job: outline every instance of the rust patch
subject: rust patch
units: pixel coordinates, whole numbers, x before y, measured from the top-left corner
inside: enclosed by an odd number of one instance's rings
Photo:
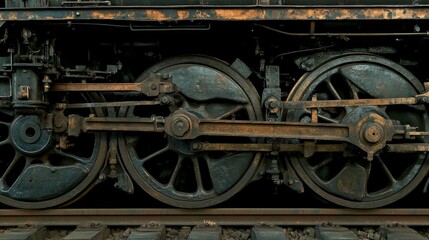
[[[335,11],[335,13],[330,13],[334,19],[339,19],[337,20],[346,19],[357,19],[356,13],[352,14],[349,10],[345,9],[343,9]],[[328,11],[326,14],[330,14],[329,13]]]
[[[152,10],[146,10],[145,12],[148,19],[153,20],[170,20],[171,18],[165,15],[164,11]]]
[[[121,17],[121,13],[117,12],[119,13],[111,13],[113,12],[106,13],[94,11],[94,12],[91,13],[91,16],[96,19],[115,19],[119,17],[120,15]]]
[[[190,15],[189,11],[184,11],[180,10],[177,12],[178,18],[179,20],[183,20],[188,19]]]
[[[18,19],[17,15],[18,14],[13,12],[9,14],[8,19],[9,20],[17,20]]]
[[[370,18],[370,19],[374,18],[379,19],[389,19],[388,16],[387,11],[386,11],[382,9],[373,9],[370,11],[365,11],[363,12],[363,16],[366,18]]]
[[[128,13],[127,16],[129,19],[135,19],[136,12],[134,11],[132,11]]]
[[[195,17],[198,19],[209,19],[211,18],[210,14],[205,11],[196,10],[195,13]]]
[[[235,20],[250,20],[265,19],[266,17],[266,11],[262,9],[241,10],[232,10],[222,9],[218,9],[214,11],[218,18],[222,19]]]
[[[399,19],[403,18],[414,19],[427,19],[429,15],[429,12],[425,11],[415,11],[404,9],[405,10],[400,9],[396,9],[398,10],[392,12],[392,15],[393,19]]]

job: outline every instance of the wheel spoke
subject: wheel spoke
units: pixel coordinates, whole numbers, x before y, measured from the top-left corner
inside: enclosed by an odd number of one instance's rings
[[[359,99],[358,93],[358,89],[350,80],[346,79],[346,81],[345,81],[351,92],[353,100],[354,99]]]
[[[334,87],[331,81],[329,80],[327,80],[326,83],[329,90],[332,94],[336,100],[340,100],[342,99],[340,95],[336,89]]]
[[[378,154],[376,157],[377,160],[380,164],[383,171],[386,175],[390,184],[392,184],[392,185],[398,181],[393,177],[393,176],[388,168],[385,164],[384,162]]]
[[[138,159],[139,162],[144,163],[149,160],[162,154],[168,151],[169,150],[169,146],[167,144],[167,146],[147,156],[142,159]]]
[[[10,127],[11,125],[11,123],[2,121],[0,121],[0,125],[4,125]]]
[[[332,94],[336,100],[341,100],[342,98],[339,93],[335,88],[330,80],[326,80],[327,86],[329,90]],[[346,112],[351,112],[352,110],[352,108],[345,106],[347,107],[343,107],[345,108]],[[353,98],[355,97],[353,94]],[[356,97],[357,98],[358,98],[357,94]]]
[[[10,144],[9,137],[7,138],[2,141],[0,141],[0,146],[7,145],[5,144]]]
[[[196,184],[197,182],[197,192],[203,192],[204,190],[202,179],[201,172],[199,164],[198,159],[197,157],[193,157],[192,160],[194,169]]]
[[[235,113],[245,108],[244,107],[243,105],[238,105],[236,106],[232,109],[214,118],[218,120],[227,118],[231,116]]]
[[[319,118],[325,121],[332,123],[339,123],[339,121],[335,119],[324,116],[320,114],[318,114],[318,118]],[[311,111],[307,109],[304,109],[304,112],[308,114],[311,114]]]
[[[172,174],[170,179],[167,185],[167,188],[169,188],[173,186],[174,182],[175,181],[182,164],[182,163],[184,159],[185,158],[181,155],[178,155],[178,160]]]
[[[314,166],[311,167],[312,170],[315,171],[327,165],[333,161],[334,160],[331,156],[331,158],[328,158],[324,160],[318,164]]]
[[[23,156],[21,153],[17,152],[16,152],[14,157],[10,164],[8,166],[6,170],[1,177],[2,181],[4,181],[5,177],[10,173],[16,164]]]
[[[53,151],[54,153],[54,155],[56,155],[70,159],[71,159],[78,164],[82,165],[85,169],[87,171],[88,171],[90,166],[91,166],[92,162],[89,160],[91,159],[79,157],[75,155],[67,153],[55,148]]]

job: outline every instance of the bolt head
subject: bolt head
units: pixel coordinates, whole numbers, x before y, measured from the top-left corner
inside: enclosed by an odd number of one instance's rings
[[[175,136],[180,137],[184,136],[190,129],[190,123],[188,119],[182,116],[178,116],[180,117],[175,117],[172,122],[171,128],[172,132]]]

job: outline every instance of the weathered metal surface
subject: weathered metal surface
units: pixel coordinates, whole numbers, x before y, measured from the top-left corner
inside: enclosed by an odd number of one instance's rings
[[[121,101],[117,102],[112,102],[92,103],[80,103],[68,104],[64,104],[64,109],[79,108],[88,108],[107,107],[116,107],[133,106],[137,106],[148,105],[146,106],[153,105],[160,105],[162,101]]]
[[[291,91],[287,101],[292,102],[306,101],[305,105],[316,107],[319,101],[307,101],[316,94],[321,101],[317,113],[319,121],[355,125],[359,126],[350,136],[358,136],[358,145],[373,146],[369,148],[360,148],[368,153],[366,157],[359,156],[359,152],[354,151],[350,154],[331,153],[327,154],[315,152],[312,156],[306,156],[294,153],[290,153],[291,162],[301,179],[315,192],[327,200],[343,206],[359,208],[369,208],[382,206],[397,200],[409,193],[425,176],[428,170],[425,153],[415,151],[410,155],[409,150],[425,149],[425,145],[391,146],[394,152],[403,150],[409,153],[397,154],[392,152],[380,151],[384,146],[383,140],[391,129],[385,126],[386,122],[381,119],[394,119],[405,124],[411,115],[423,124],[413,121],[412,126],[394,126],[394,132],[403,137],[390,136],[385,143],[411,143],[418,144],[422,142],[421,138],[412,139],[416,127],[426,135],[425,119],[427,112],[423,105],[392,105],[387,108],[377,105],[377,101],[382,104],[385,98],[409,98],[423,92],[424,88],[414,75],[400,65],[387,59],[367,54],[351,54],[332,58],[317,66],[299,80]],[[288,110],[286,121],[310,122],[310,109],[297,109]],[[372,99],[376,99],[367,101],[375,105],[348,106],[347,102],[352,103],[357,103],[362,99]],[[339,102],[345,103],[343,107],[337,108]],[[395,158],[395,164],[389,165]],[[330,173],[329,169],[337,169]],[[368,114],[378,117],[371,118]],[[372,151],[374,158],[370,159]],[[378,176],[373,178],[368,176]]]
[[[288,109],[316,108],[337,107],[347,107],[372,106],[376,106],[399,105],[416,104],[423,98],[413,97],[408,98],[396,98],[374,99],[359,99],[337,100],[330,100],[308,101],[287,101],[282,103],[283,108]]]
[[[358,118],[357,122],[338,124],[314,123],[274,122],[252,121],[217,120],[197,120],[193,121],[188,118],[192,115],[184,111],[165,118],[160,116],[148,118],[125,118],[91,117],[84,118],[76,115],[69,116],[69,131],[77,134],[81,131],[85,132],[98,131],[117,131],[164,132],[177,138],[192,139],[202,136],[256,137],[315,140],[341,141],[355,144],[365,150],[365,146],[380,143],[385,146],[386,141],[390,141],[393,135],[406,136],[424,136],[429,135],[429,132],[418,132],[413,128],[407,131],[403,125],[394,125],[390,120],[384,119],[380,116],[376,114],[370,114],[362,118]],[[277,149],[287,151],[298,151],[302,150],[302,145],[291,145],[281,144],[276,146],[271,144],[206,144],[204,149],[204,142],[202,145],[195,147],[195,150],[203,149],[211,151],[225,149],[237,150],[241,147],[250,151],[267,151],[270,149]],[[392,146],[392,151],[400,151],[401,148],[406,152],[411,150],[422,151],[426,150],[426,144],[409,144],[402,147],[395,147],[399,143]],[[320,145],[317,151],[322,151],[326,148],[332,151],[343,149],[340,145],[330,148],[326,145]]]
[[[250,137],[261,137],[284,138],[315,139],[336,141],[346,141],[351,134],[350,134],[348,125],[338,124],[320,124],[265,122],[238,121],[224,120],[200,120],[193,115],[184,111],[178,110],[170,117],[166,118],[166,126],[165,130],[167,134],[174,136],[177,138],[189,139],[193,139],[199,136],[207,135],[212,136],[227,136],[231,137],[235,136]],[[181,136],[177,136],[174,130],[179,123],[185,123],[186,121],[188,128],[186,129],[182,129],[182,131],[187,131]]]
[[[3,161],[8,163],[1,173],[1,178],[10,180],[1,185],[0,201],[11,206],[22,208],[45,208],[63,204],[77,197],[89,187],[95,180],[104,162],[107,149],[105,133],[97,133],[79,137],[76,141],[70,139],[65,136],[61,136],[57,147],[51,137],[53,133],[43,128],[42,117],[35,115],[20,115],[12,117],[0,122],[0,126],[7,128],[7,134],[0,143],[2,147]],[[58,129],[65,128],[67,123],[59,119],[52,128]],[[78,147],[80,151],[66,150],[68,146]],[[91,145],[90,154],[82,149]],[[47,119],[55,119],[48,117]]]
[[[281,144],[275,143],[271,144],[269,143],[252,143],[244,144],[236,143],[238,144],[226,143],[205,143],[195,142],[191,144],[192,150],[196,152],[211,151],[245,151],[268,152],[274,151],[285,152],[294,152],[292,151],[300,152],[304,152],[305,148],[305,144]],[[313,151],[316,152],[344,152],[346,149],[346,144],[315,144]]]
[[[107,7],[65,8],[23,9],[2,9],[0,12],[0,21],[9,20],[14,21],[31,20],[35,21],[42,20],[115,20],[138,21],[177,21],[200,20],[237,21],[272,20],[402,20],[411,19],[418,20],[429,19],[428,5],[417,5],[415,6],[346,6],[333,7],[329,6],[247,6],[234,7],[214,6],[160,7]]]
[[[244,151],[267,152],[277,151],[282,152],[305,152],[306,144],[274,144],[266,143],[242,144],[220,143],[206,143],[194,142],[191,146],[192,150],[196,152],[213,151]],[[386,151],[391,152],[398,152],[402,153],[407,152],[429,152],[429,144],[425,143],[412,143],[410,144],[386,144]],[[346,144],[314,144],[312,151],[315,152],[346,152]]]
[[[153,75],[148,80],[144,82],[130,83],[56,83],[51,85],[48,91],[67,92],[136,92],[145,94],[147,96],[157,96],[161,93],[171,93],[176,91],[176,87],[171,81],[171,76],[167,75],[163,76]]]
[[[69,127],[69,129],[80,129],[85,132],[90,131],[129,131],[154,132],[162,132],[163,129],[157,127],[157,118],[112,118],[104,117],[106,118],[98,117],[91,117],[83,119],[78,116],[74,115],[69,117],[69,119],[77,119],[68,122],[76,123]]]
[[[151,118],[158,122],[147,123],[149,128],[159,127],[160,133],[142,132],[138,134],[131,132],[125,132],[118,142],[121,155],[125,166],[136,183],[148,193],[159,200],[171,205],[188,208],[207,207],[227,200],[244,187],[254,175],[261,161],[260,154],[252,152],[220,152],[214,155],[208,154],[203,157],[198,153],[192,151],[190,147],[191,141],[181,139],[164,134],[165,118],[160,116]],[[256,90],[246,79],[224,62],[209,57],[190,55],[171,58],[160,62],[148,69],[138,78],[136,82],[145,82],[151,73],[173,75],[173,82],[183,96],[175,100],[173,105],[164,111],[164,115],[170,115],[174,126],[174,133],[178,135],[186,134],[190,126],[187,121],[173,114],[180,108],[196,114],[203,119],[210,119],[215,122],[221,119],[232,119],[237,118],[248,121],[262,121],[261,109]],[[143,119],[141,114],[145,107],[131,107],[119,117],[126,119]],[[244,138],[241,142],[256,142],[256,139]],[[128,124],[116,124],[117,128]],[[165,174],[159,173],[160,166]],[[143,146],[137,142],[145,143]]]
[[[199,225],[209,220],[215,222],[219,225],[224,226],[237,226],[256,225],[262,222],[275,225],[317,225],[323,222],[328,222],[344,226],[373,226],[397,223],[412,226],[425,226],[429,225],[429,210],[425,209],[392,209],[362,210],[326,208],[325,209],[315,208],[258,208],[228,208],[200,209],[189,210],[185,209],[170,208],[156,209],[132,209],[62,209],[40,210],[36,211],[28,210],[0,210],[1,226],[15,226],[31,223],[48,226],[75,226],[85,222],[95,222],[111,226],[125,226],[148,224],[155,220],[158,224],[169,225]]]

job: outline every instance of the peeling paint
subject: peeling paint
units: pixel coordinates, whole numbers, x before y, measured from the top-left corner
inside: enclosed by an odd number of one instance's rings
[[[8,20],[17,20],[18,19],[17,14],[12,12],[12,14],[11,12],[8,16]]]
[[[177,10],[178,19],[180,20],[184,20],[188,19],[190,15],[189,11],[183,11],[179,10],[178,12]]]
[[[195,13],[195,17],[198,19],[202,19],[202,20],[206,19],[210,19],[211,17],[211,16],[208,12],[204,11],[196,10]]]
[[[112,20],[117,18],[121,16],[121,13],[119,11],[115,13],[111,12],[110,12],[95,11],[90,14],[96,19],[108,19]]]
[[[173,20],[238,20],[242,21],[263,20],[378,20],[425,19],[429,19],[429,10],[425,7],[418,8],[414,7],[385,7],[387,8],[375,7],[350,8],[342,7],[319,7],[297,8],[290,7],[278,8],[256,8],[222,7],[188,8],[159,8],[155,9],[141,8],[131,8],[111,8],[105,9],[101,8],[63,9],[53,9],[45,8],[30,11],[26,9],[4,9],[0,10],[0,20],[50,20],[54,19],[58,20],[62,19],[66,20],[73,19],[89,20],[93,19],[112,20],[160,21]],[[80,13],[79,17],[75,16],[76,11]]]
[[[162,11],[158,10],[146,10],[145,12],[148,19],[153,20],[161,21],[164,20],[169,20],[172,18],[168,16]]]
[[[246,10],[234,10],[216,9],[215,12],[217,17],[222,19],[231,20],[256,20],[265,19],[267,14],[265,10],[261,9],[256,10],[252,9]]]

